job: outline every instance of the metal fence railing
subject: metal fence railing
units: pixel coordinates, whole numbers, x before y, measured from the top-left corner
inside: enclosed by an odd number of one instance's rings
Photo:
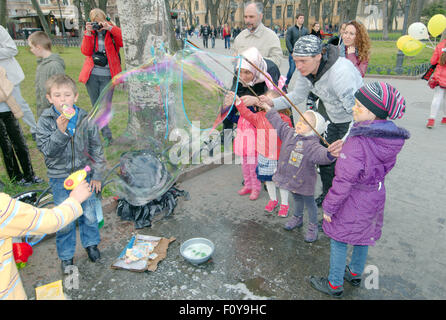
[[[71,37],[66,39],[60,38],[56,38],[52,39],[52,45],[55,46],[59,46],[76,47],[80,47],[82,42],[82,39],[78,37]],[[19,40],[14,40],[17,46],[28,46],[27,40],[25,39],[17,39]]]
[[[431,67],[430,63],[424,63],[419,65],[407,66],[403,66],[400,70],[396,66],[380,65],[368,65],[366,74],[387,75],[394,75],[417,76],[422,75]]]

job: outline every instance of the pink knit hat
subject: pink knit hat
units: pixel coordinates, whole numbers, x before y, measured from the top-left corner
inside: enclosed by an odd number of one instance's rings
[[[396,89],[389,84],[384,82],[374,82],[365,85],[356,91],[355,96],[356,99],[379,118],[384,119],[388,118],[393,120],[402,117],[405,111],[406,103],[404,98],[397,89]]]

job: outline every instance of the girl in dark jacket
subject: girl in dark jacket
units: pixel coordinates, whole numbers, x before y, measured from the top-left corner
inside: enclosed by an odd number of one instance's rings
[[[331,239],[330,268],[328,278],[322,278],[310,277],[310,283],[316,289],[335,297],[341,297],[343,293],[344,278],[354,286],[359,286],[361,281],[361,275],[364,269],[368,252],[368,246],[373,245],[381,236],[386,190],[384,184],[385,177],[395,165],[397,156],[406,141],[410,136],[408,131],[395,125],[392,121],[384,120],[401,118],[405,109],[405,100],[396,89],[384,82],[375,82],[364,86],[355,93],[356,105],[352,108],[355,122],[343,146],[335,168],[335,177],[331,188],[325,198],[323,203],[324,217],[323,230]],[[350,265],[346,265],[347,252],[347,243],[354,246]]]
[[[118,74],[122,71],[121,67],[121,63],[119,55],[119,50],[123,45],[121,29],[116,26],[108,19],[102,10],[95,8],[90,13],[90,19],[92,22],[86,22],[86,28],[81,47],[81,52],[86,56],[84,64],[79,77],[79,82],[85,83],[93,107],[96,104],[101,92],[116,74]],[[112,133],[107,125],[101,131],[107,145],[112,142]],[[105,53],[104,59],[96,59],[104,53]]]

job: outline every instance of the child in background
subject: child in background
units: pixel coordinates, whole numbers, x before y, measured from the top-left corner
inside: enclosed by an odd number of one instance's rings
[[[52,75],[59,74],[65,74],[65,64],[62,58],[57,53],[52,53],[51,48],[52,45],[51,40],[45,32],[41,31],[38,31],[31,34],[28,39],[30,50],[37,58],[37,66],[35,80],[36,99],[37,117],[38,119],[43,111],[51,106],[49,102],[46,98],[46,92],[45,83]]]
[[[58,74],[51,77],[46,83],[48,100],[53,106],[44,110],[38,122],[37,137],[37,148],[43,153],[48,171],[49,183],[53,193],[54,203],[57,205],[63,202],[69,195],[69,191],[64,188],[64,181],[71,173],[81,169],[88,165],[92,168],[92,174],[87,176],[87,180],[95,192],[101,192],[101,169],[105,167],[105,159],[97,127],[91,128],[84,127],[80,129],[79,125],[88,113],[75,105],[78,95],[76,84],[69,76]],[[78,219],[80,238],[90,260],[94,262],[101,256],[97,246],[100,241],[96,209],[97,199],[94,193],[83,205],[84,215]],[[64,273],[66,267],[72,265],[76,246],[76,223],[75,221],[56,233],[56,243],[58,255],[61,260],[62,269]],[[74,108],[75,113],[69,120],[62,110],[63,105]]]
[[[356,103],[352,110],[355,122],[343,146],[335,168],[335,176],[332,186],[323,202],[324,217],[323,230],[331,239],[330,268],[328,278],[310,276],[310,283],[315,289],[335,297],[342,297],[344,278],[354,286],[359,286],[366,261],[369,245],[373,245],[381,236],[381,232],[386,194],[384,183],[385,177],[395,165],[397,155],[410,135],[408,131],[395,125],[392,121],[384,120],[401,118],[405,110],[405,100],[396,89],[384,82],[373,82],[362,87],[355,93]],[[354,246],[350,265],[346,266],[347,254],[347,243]]]
[[[14,260],[13,251],[13,237],[20,237],[28,234],[35,235],[53,233],[69,224],[83,214],[81,203],[91,196],[91,192],[87,183],[84,181],[75,188],[70,193],[68,198],[56,207],[51,209],[37,208],[12,198],[8,195],[0,192],[0,212],[2,212],[0,219],[0,225],[2,225],[0,232],[0,300],[23,300],[27,298]]]
[[[270,199],[268,203],[265,207],[265,211],[271,213],[278,205],[276,190],[276,186],[272,179],[273,175],[277,169],[277,162],[279,158],[281,143],[276,131],[265,117],[266,112],[262,111],[255,113],[249,110],[244,103],[249,104],[257,103],[254,97],[245,96],[240,99],[236,97],[236,107],[241,115],[251,123],[257,130],[257,142],[258,164],[256,170],[257,177],[261,182],[265,182]],[[288,191],[284,189],[280,188],[281,204],[278,216],[283,217],[287,217],[289,208],[288,201]],[[289,116],[289,109],[285,109],[280,112],[280,118],[292,128],[291,120]],[[268,90],[265,95],[271,98],[276,98],[280,96],[279,92],[272,90]]]
[[[234,153],[242,158],[242,169],[244,180],[244,187],[238,191],[239,195],[243,195],[250,194],[249,200],[255,200],[259,197],[261,189],[261,183],[257,178],[256,170],[257,164],[256,137],[256,128],[244,117],[240,115],[237,123],[236,136],[234,140]],[[268,90],[263,75],[244,59],[241,63],[239,74],[240,80],[236,94],[240,97],[245,96],[253,96],[252,89],[258,96],[263,94]],[[258,49],[251,47],[241,54],[258,67],[262,71],[266,72],[267,66]],[[231,104],[233,100],[233,95],[230,94],[226,97]],[[252,112],[255,112],[255,107],[249,104],[247,104]],[[251,90],[247,90],[249,86]]]
[[[309,215],[309,222],[304,241],[308,242],[314,242],[318,239],[317,208],[314,196],[317,177],[316,164],[329,164],[335,160],[335,157],[323,146],[319,143],[319,138],[301,116],[299,120],[295,125],[295,128],[290,127],[281,119],[276,110],[272,109],[267,103],[261,103],[261,107],[267,111],[266,117],[274,128],[275,128],[282,143],[277,170],[273,177],[273,180],[279,188],[286,189],[292,193],[295,201],[295,212],[293,216],[284,226],[287,231],[303,225],[303,218],[304,206],[307,207]],[[302,115],[320,135],[324,132],[326,127],[325,120],[320,114],[309,109]]]

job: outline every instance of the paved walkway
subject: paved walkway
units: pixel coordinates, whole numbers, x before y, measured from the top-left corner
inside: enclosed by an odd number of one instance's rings
[[[287,219],[265,215],[263,209],[267,201],[267,193],[263,191],[256,202],[237,195],[242,176],[240,165],[223,165],[181,183],[180,188],[188,191],[191,196],[190,202],[181,199],[173,217],[155,222],[152,227],[137,231],[142,234],[177,238],[169,247],[167,256],[155,272],[137,273],[110,269],[111,265],[135,231],[132,223],[120,221],[112,209],[105,212],[105,225],[101,232],[101,262],[91,264],[79,243],[74,260],[79,269],[79,289],[64,290],[71,299],[87,300],[96,299],[185,299],[190,300],[213,299],[331,299],[310,288],[307,280],[310,275],[327,275],[329,263],[329,238],[322,234],[317,242],[309,245],[303,241],[307,220],[306,215],[303,229],[287,232],[282,227]],[[387,199],[382,238],[370,249],[367,264],[371,266],[369,275],[378,275],[377,289],[355,288],[345,284],[345,299],[446,299],[446,256],[444,252],[446,219],[445,212],[446,125],[438,126],[431,130],[424,128],[433,94],[424,80],[385,80],[400,90],[407,100],[407,111],[405,117],[395,123],[408,129],[412,135],[399,155],[396,166],[386,179]],[[35,296],[34,287],[61,279],[60,266],[53,237],[36,246],[28,266],[20,272],[28,295],[31,299]],[[179,252],[180,244],[191,237],[207,237],[216,244],[215,256],[211,262],[195,267],[184,261]],[[318,180],[317,193],[321,186]],[[367,78],[367,82],[377,79]]]

